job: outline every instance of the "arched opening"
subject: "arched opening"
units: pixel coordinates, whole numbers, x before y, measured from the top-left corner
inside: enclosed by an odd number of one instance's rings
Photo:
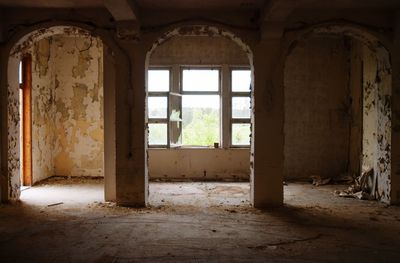
[[[285,89],[285,122],[284,126],[285,138],[284,152],[285,156],[285,180],[305,180],[313,179],[316,185],[350,183],[351,186],[332,186],[337,196],[353,197],[363,199],[375,199],[386,203],[390,203],[391,145],[391,99],[392,81],[390,57],[389,53],[377,39],[367,32],[352,26],[340,25],[330,25],[313,28],[304,33],[292,47],[286,59],[284,83]],[[300,192],[289,185],[286,192],[286,201],[292,202]],[[300,62],[303,67],[298,67]]]
[[[164,204],[215,205],[226,204],[241,205],[250,203],[250,152],[252,117],[251,100],[253,67],[251,50],[240,39],[229,32],[210,26],[183,26],[168,32],[158,39],[146,56],[146,90],[147,98],[146,115],[147,121],[146,140],[147,166],[149,173],[149,199],[151,205]]]
[[[14,199],[41,204],[46,203],[83,203],[97,201],[111,201],[115,199],[115,172],[112,167],[115,167],[110,160],[105,160],[105,154],[115,155],[110,145],[105,145],[105,137],[112,136],[112,112],[114,106],[113,89],[113,70],[106,61],[113,61],[112,53],[99,37],[92,35],[89,31],[73,26],[52,26],[33,31],[22,37],[11,49],[8,64],[7,80],[8,86],[8,173],[10,199]],[[110,95],[106,100],[102,99],[106,93]],[[29,187],[21,193],[21,186]]]

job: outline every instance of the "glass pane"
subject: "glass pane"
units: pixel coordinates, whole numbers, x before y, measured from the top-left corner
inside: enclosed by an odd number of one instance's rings
[[[19,66],[19,84],[22,84],[23,80],[22,73],[22,61],[20,61]]]
[[[167,118],[167,106],[168,102],[167,97],[148,97],[148,117],[151,118]]]
[[[251,80],[251,71],[249,70],[232,70],[231,80],[232,84],[232,91],[235,92],[250,92]]]
[[[168,70],[148,70],[148,91],[153,92],[160,92],[169,91],[170,81],[170,71]]]
[[[182,135],[181,137],[182,128],[181,103],[182,97],[178,95],[174,94],[170,94],[169,99],[170,99],[169,128],[169,134],[170,146],[172,147],[181,146],[182,142]]]
[[[184,95],[182,98],[182,136],[183,138],[182,145],[201,146],[213,146],[215,142],[220,143],[220,99],[219,95]]]
[[[248,97],[233,97],[232,100],[232,118],[239,118],[241,119],[246,118],[250,118],[250,113],[251,115],[250,108],[250,98]]]
[[[167,124],[163,123],[150,123],[149,126],[149,135],[148,139],[149,145],[167,145]]]
[[[182,79],[183,83],[183,91],[219,91],[219,70],[215,69],[188,69],[183,71],[183,75]]]
[[[250,137],[251,133],[250,124],[238,124],[234,123],[233,125],[232,123],[232,145],[250,145]]]

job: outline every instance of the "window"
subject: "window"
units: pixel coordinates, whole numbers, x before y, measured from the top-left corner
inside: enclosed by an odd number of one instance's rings
[[[226,147],[248,147],[250,143],[251,126],[250,122],[251,110],[250,92],[251,88],[251,71],[247,68],[229,68],[229,66],[213,67],[182,67],[174,65],[169,68],[151,68],[148,72],[148,94],[147,103],[148,107],[149,143],[150,147],[212,147],[216,144]],[[222,83],[222,79],[227,80]]]
[[[240,146],[246,146],[250,145],[251,125],[251,107],[250,102],[251,80],[251,71],[248,69],[232,69],[231,72],[231,140],[231,146],[237,147]]]
[[[170,69],[152,69],[148,71],[148,95],[147,99],[148,111],[148,121],[149,135],[148,140],[150,146],[159,146],[164,147],[168,145],[168,99],[170,87]]]
[[[212,146],[216,143],[220,144],[220,96],[219,92],[220,88],[219,73],[219,69],[201,68],[203,69],[182,69],[182,145],[187,146]]]

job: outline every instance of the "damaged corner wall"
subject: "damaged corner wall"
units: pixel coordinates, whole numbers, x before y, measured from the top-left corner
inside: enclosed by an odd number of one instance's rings
[[[298,44],[287,58],[285,70],[285,143],[284,147],[285,159],[285,177],[291,179],[308,178],[312,175],[319,175],[323,177],[336,177],[347,172],[356,177],[372,169],[374,173],[367,180],[365,191],[373,197],[384,202],[390,202],[391,156],[391,93],[392,82],[390,58],[388,52],[378,43],[368,43],[368,45],[357,39],[340,36],[334,37],[330,35],[310,38]]]
[[[390,197],[391,185],[390,183],[391,175],[391,93],[392,81],[390,60],[388,54],[381,46],[373,50],[364,45],[356,45],[355,47],[362,60],[363,70],[363,125],[362,148],[362,172],[366,172],[371,169],[374,171],[373,176],[368,179],[368,192],[375,198],[384,202],[390,203]]]
[[[201,148],[156,149],[148,148],[149,158],[149,173],[150,179],[199,180],[249,180],[250,168],[250,152],[249,148],[238,148],[234,149],[226,148],[213,149]],[[249,60],[246,53],[232,40],[219,36],[175,36],[156,48],[152,54],[150,60],[150,66],[172,66],[174,65],[185,66],[191,65],[196,66],[249,66]]]
[[[32,137],[33,183],[54,175],[69,176],[104,176],[103,165],[104,146],[103,131],[103,63],[102,59],[103,49],[101,41],[95,38],[80,36],[55,35],[35,42],[26,52],[32,53]],[[15,180],[19,180],[19,104],[18,91],[13,88],[9,88],[9,120],[15,119],[15,124],[10,125],[9,141],[10,145],[9,154],[10,152],[9,164],[13,173],[18,173],[9,177]],[[19,57],[10,57],[10,63],[15,62],[9,69],[18,69]],[[18,87],[18,83],[9,83],[10,87]],[[8,81],[17,81],[19,78],[13,78]]]
[[[314,37],[299,43],[286,59],[284,78],[285,114],[284,131],[285,137],[284,154],[285,158],[284,173],[286,179],[303,179],[315,175],[326,177],[334,177],[346,172],[348,161],[349,129],[350,121],[347,111],[349,90],[348,85],[349,68],[348,63],[349,51],[343,38],[335,37]]]

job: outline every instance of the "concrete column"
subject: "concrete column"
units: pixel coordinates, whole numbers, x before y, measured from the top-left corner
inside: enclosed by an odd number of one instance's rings
[[[148,190],[147,183],[147,179],[148,175],[145,163],[146,158],[145,143],[145,60],[146,52],[141,45],[130,42],[119,43],[122,47],[124,60],[117,59],[117,78],[119,83],[116,88],[116,190],[117,204],[128,206],[137,206],[142,207],[147,205]]]
[[[110,48],[104,45],[103,51],[104,69],[104,139],[104,165],[105,187],[105,201],[116,201],[116,148],[115,141],[116,143],[115,110],[115,90],[117,78],[116,65],[114,54]]]
[[[275,38],[271,39],[263,39],[254,49],[254,74],[253,115],[253,122],[251,153],[251,183],[251,200],[254,207],[261,208],[275,206],[281,206],[283,202],[283,145],[284,141],[283,130],[284,109],[283,104],[283,68],[280,55],[281,51],[281,42],[280,38]]]
[[[400,13],[398,13],[397,16],[395,35],[393,49],[391,53],[392,69],[392,116],[391,151],[391,189],[390,204],[400,204]]]
[[[6,70],[6,66],[9,62],[4,58],[3,51],[4,53],[3,45],[0,44],[0,109],[1,113],[0,134],[0,195],[0,203],[8,200],[8,190],[7,159],[7,134],[6,130],[7,124],[7,86],[5,81],[7,72]],[[0,38],[0,43],[2,42]]]

